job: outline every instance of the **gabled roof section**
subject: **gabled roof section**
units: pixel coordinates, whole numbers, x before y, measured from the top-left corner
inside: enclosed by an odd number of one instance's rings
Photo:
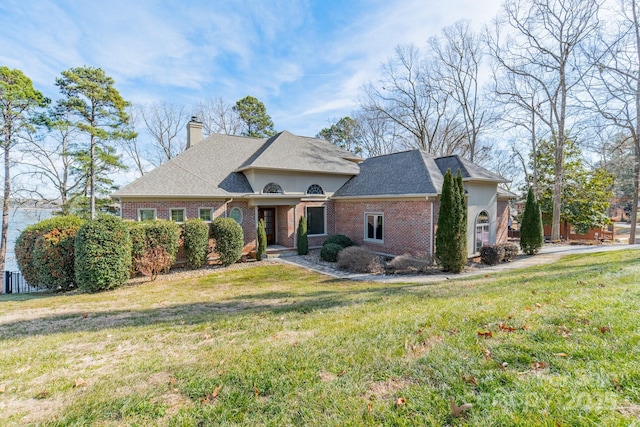
[[[284,170],[323,173],[350,175],[356,175],[360,172],[358,164],[363,159],[327,141],[319,139],[299,136],[284,131],[275,135],[266,141],[263,146],[245,161],[237,170],[239,172],[252,169]]]
[[[197,143],[179,155],[117,191],[111,196],[116,197],[228,197],[234,194],[243,193],[252,193],[253,189],[244,175],[235,171],[245,161],[261,148],[265,141],[261,139],[215,134]]]
[[[333,197],[395,196],[406,195],[437,194],[437,190],[442,184],[442,178],[432,157],[418,150],[413,150],[369,158],[360,164],[360,174],[352,178],[335,193]],[[435,181],[432,175],[433,170],[437,171]]]
[[[375,157],[369,158],[360,164],[360,174],[353,177],[335,193],[333,197],[360,197],[419,196],[432,196],[440,194],[446,170],[450,168],[455,175],[459,168],[464,180],[476,180],[499,183],[508,181],[498,175],[470,162],[455,156],[437,158],[421,150],[416,149]]]
[[[486,181],[503,183],[510,182],[501,176],[456,155],[449,156],[436,158],[435,161],[439,168],[439,169],[443,176],[449,168],[455,177],[460,169],[463,180]]]

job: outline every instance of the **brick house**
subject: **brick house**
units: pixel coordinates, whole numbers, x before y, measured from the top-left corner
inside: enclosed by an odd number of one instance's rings
[[[203,140],[201,123],[193,120],[188,124],[187,151],[115,192],[112,197],[120,201],[123,220],[169,219],[180,222],[193,217],[209,221],[221,216],[233,218],[243,227],[246,252],[256,247],[256,227],[259,219],[265,219],[268,243],[272,248],[293,249],[296,245],[296,230],[300,216],[306,217],[310,247],[319,247],[328,235],[345,234],[358,243],[382,254],[395,255],[406,253],[433,255],[440,193],[444,173],[450,168],[454,174],[461,170],[466,190],[469,210],[468,254],[472,257],[483,243],[505,242],[507,237],[508,201],[513,195],[497,185],[506,182],[502,177],[457,156],[436,158],[418,149],[371,158],[365,160],[324,140],[294,135],[285,131],[267,139],[222,135],[213,135]]]

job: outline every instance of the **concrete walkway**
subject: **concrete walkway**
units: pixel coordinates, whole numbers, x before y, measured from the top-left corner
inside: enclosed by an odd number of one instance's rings
[[[273,259],[273,261],[298,266],[339,279],[343,279],[363,281],[373,281],[387,283],[431,283],[451,279],[481,275],[547,264],[551,263],[567,255],[638,249],[640,249],[640,244],[632,245],[623,245],[552,245],[544,246],[536,256],[521,255],[514,261],[493,266],[489,266],[458,274],[445,273],[424,275],[387,275],[355,274],[345,272],[308,261],[300,256]]]

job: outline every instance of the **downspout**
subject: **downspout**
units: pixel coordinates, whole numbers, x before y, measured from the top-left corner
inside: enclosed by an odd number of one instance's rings
[[[224,217],[227,218],[228,216],[228,203],[231,203],[234,199],[232,198],[226,201],[225,202],[225,208]]]

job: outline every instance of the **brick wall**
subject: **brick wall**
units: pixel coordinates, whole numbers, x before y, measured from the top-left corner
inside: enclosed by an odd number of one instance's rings
[[[355,242],[376,252],[395,255],[400,255],[406,253],[411,253],[415,255],[429,255],[432,239],[431,212],[433,204],[426,200],[417,200],[415,201],[339,201],[335,205],[336,233],[347,235]],[[364,241],[365,221],[365,213],[382,213],[384,217],[383,242]],[[434,222],[438,219],[434,216]]]
[[[509,216],[510,214],[508,201],[504,200],[498,200],[497,205],[496,233],[496,244],[505,243],[508,241],[508,228]]]
[[[238,207],[243,213],[242,227],[244,235],[245,245],[244,250],[247,251],[255,249],[256,243],[256,226],[255,209],[249,207],[247,202],[229,202],[225,208],[225,201],[207,200],[192,200],[188,201],[122,201],[122,218],[126,220],[138,220],[138,209],[156,209],[156,218],[166,220],[170,219],[170,209],[183,208],[186,210],[186,219],[195,218],[199,218],[199,208],[212,208],[213,218],[224,217],[234,207]]]

